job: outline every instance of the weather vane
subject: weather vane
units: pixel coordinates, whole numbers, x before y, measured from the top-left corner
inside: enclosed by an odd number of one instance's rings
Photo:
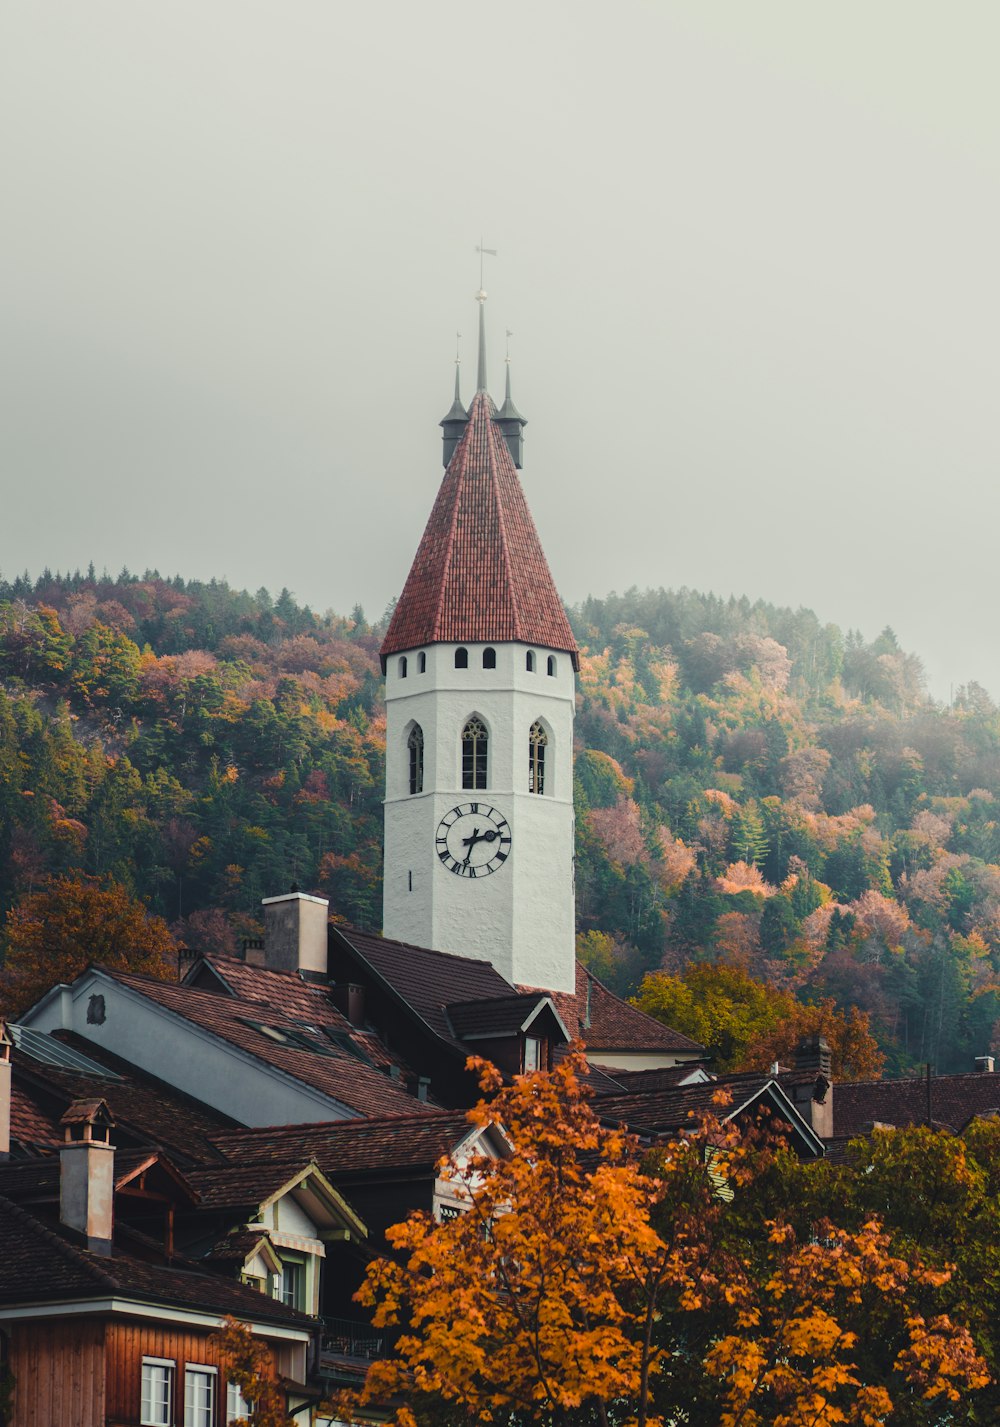
[[[476,298],[481,302],[485,301],[486,297],[486,293],[484,289],[484,259],[486,255],[493,256],[497,256],[497,250],[491,249],[484,247],[482,237],[475,250],[480,254],[480,290]]]
[[[460,365],[461,359],[460,353],[461,331],[456,331],[456,355],[455,362],[456,366]]]
[[[506,353],[505,360],[509,365],[510,359],[510,339],[514,334],[510,329],[506,329]]]

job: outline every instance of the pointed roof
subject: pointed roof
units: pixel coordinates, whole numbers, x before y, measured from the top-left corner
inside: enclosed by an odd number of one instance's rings
[[[383,661],[394,653],[433,643],[519,642],[567,652],[578,668],[577,646],[550,572],[509,451],[496,420],[496,410],[488,393],[480,389],[472,401],[468,423],[445,474],[415,558],[381,648]]]

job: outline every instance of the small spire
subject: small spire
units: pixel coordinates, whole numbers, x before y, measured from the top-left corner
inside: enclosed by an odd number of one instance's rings
[[[468,413],[462,403],[460,393],[460,333],[456,333],[455,384],[453,405],[439,424],[443,431],[443,465],[447,468],[468,421]]]
[[[513,334],[508,328],[506,333],[507,347],[505,362],[506,372],[504,404],[494,418],[502,433],[516,467],[520,470],[523,460],[523,430],[527,423],[513,402],[511,394],[510,339]]]
[[[487,388],[486,358],[485,317],[485,303],[487,299],[487,292],[481,287],[476,295],[476,299],[479,304],[479,331],[478,354],[477,383],[477,392],[485,392]]]

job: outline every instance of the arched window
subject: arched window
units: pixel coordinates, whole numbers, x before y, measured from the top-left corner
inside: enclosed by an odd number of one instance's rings
[[[526,654],[525,664],[527,672],[535,672],[535,652],[530,650]]]
[[[556,675],[557,669],[557,664],[555,656],[549,654],[547,661],[547,673],[550,677]]]
[[[419,724],[414,724],[409,734],[407,742],[409,771],[409,791],[411,795],[423,792],[424,760],[424,739],[422,729]]]
[[[456,648],[454,663],[456,669],[468,669],[468,650],[463,647]]]
[[[487,789],[488,744],[488,735],[485,727],[479,716],[472,716],[464,727],[462,735],[462,785],[464,789]]]
[[[407,657],[401,656],[398,662],[398,674],[400,678],[407,678]]]
[[[422,674],[426,672],[426,653],[422,651],[418,655],[418,673]]]
[[[496,669],[496,650],[491,647],[484,648],[482,659],[484,669]]]
[[[540,721],[534,721],[529,732],[529,760],[528,793],[543,794],[545,785],[545,755],[549,737]]]

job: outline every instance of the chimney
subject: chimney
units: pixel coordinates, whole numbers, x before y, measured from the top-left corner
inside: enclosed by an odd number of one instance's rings
[[[114,1150],[108,1135],[115,1123],[105,1100],[95,1099],[73,1102],[59,1122],[65,1127],[65,1141],[60,1150],[60,1220],[63,1225],[85,1236],[89,1250],[106,1256],[111,1254],[113,1230]]]
[[[975,1067],[978,1072],[993,1074],[995,1071],[995,1060],[993,1056],[989,1055],[984,1055],[975,1057]]]
[[[310,979],[326,979],[328,972],[328,949],[327,934],[329,903],[327,899],[304,894],[294,889],[287,895],[263,899],[265,931],[264,944],[264,964],[268,970],[302,972]]]
[[[330,998],[334,1006],[344,1015],[351,1025],[360,1028],[364,1026],[365,1006],[365,988],[360,984],[343,982],[333,985],[330,989]]]
[[[0,1017],[0,1160],[8,1160],[10,1153],[11,1127],[12,1077],[11,1054],[12,1038],[4,1020]]]
[[[417,1098],[421,1103],[426,1103],[428,1099],[430,1084],[430,1078],[425,1076],[420,1076],[417,1080],[417,1087],[416,1092]]]
[[[832,1058],[829,1044],[822,1035],[817,1033],[803,1039],[795,1050],[794,1071],[808,1073],[809,1079],[800,1081],[792,1086],[792,1097],[796,1107],[820,1138],[827,1139],[833,1137],[833,1103]]]

